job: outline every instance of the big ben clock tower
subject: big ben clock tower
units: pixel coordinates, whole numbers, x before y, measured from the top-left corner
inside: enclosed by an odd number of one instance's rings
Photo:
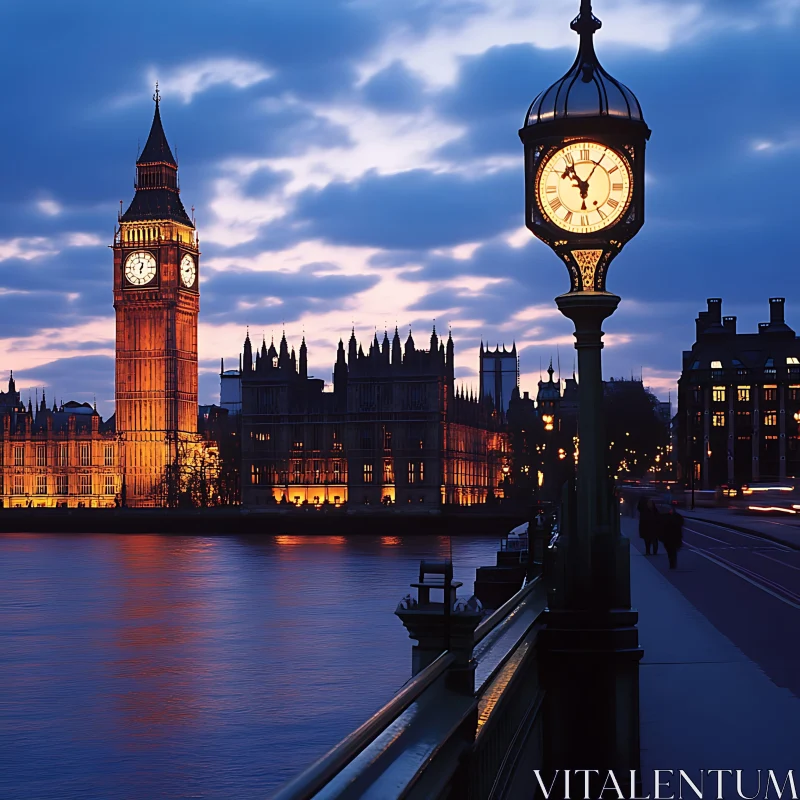
[[[187,214],[179,196],[178,168],[164,133],[159,108],[160,96],[156,85],[154,118],[147,141],[136,163],[135,197],[120,219],[114,240],[114,306],[116,314],[116,374],[115,378],[116,424],[122,446],[123,498],[126,505],[142,507],[174,503],[177,499],[179,466],[187,448],[197,439],[198,380],[197,337],[199,306],[199,244],[194,224]]]

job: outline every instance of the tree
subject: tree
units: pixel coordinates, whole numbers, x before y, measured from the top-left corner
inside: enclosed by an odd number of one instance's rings
[[[659,401],[641,381],[620,379],[604,382],[604,397],[606,428],[608,474],[615,479],[642,479],[656,462],[656,457],[663,458],[669,438],[668,423],[659,413]]]

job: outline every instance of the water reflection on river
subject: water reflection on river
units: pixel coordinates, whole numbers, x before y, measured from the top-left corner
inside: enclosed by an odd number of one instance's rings
[[[392,610],[416,577],[420,558],[447,558],[451,546],[447,537],[201,537],[142,535],[0,535],[0,799],[35,798],[259,798],[319,756],[381,706],[410,675],[410,640]],[[471,593],[476,567],[494,562],[495,539],[453,538],[455,578],[464,582],[461,594]]]

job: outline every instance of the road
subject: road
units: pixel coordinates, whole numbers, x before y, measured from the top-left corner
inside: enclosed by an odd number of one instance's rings
[[[662,544],[657,555],[647,559],[721,632],[762,668],[777,685],[787,688],[800,698],[800,551],[755,535],[736,531],[726,526],[687,519],[684,528],[684,545],[678,556],[677,570],[670,570]],[[631,541],[640,552],[644,551],[643,541],[635,535]]]

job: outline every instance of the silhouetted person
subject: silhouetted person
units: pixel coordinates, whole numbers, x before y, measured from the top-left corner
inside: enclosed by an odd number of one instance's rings
[[[652,548],[652,555],[658,554],[659,529],[659,513],[652,498],[641,498],[638,505],[639,517],[639,535],[644,540],[645,546],[645,554],[650,555]]]
[[[683,517],[672,508],[668,513],[661,515],[660,523],[661,531],[660,538],[668,555],[669,563],[669,567],[674,570],[677,566],[677,553],[682,545],[682,537]]]

